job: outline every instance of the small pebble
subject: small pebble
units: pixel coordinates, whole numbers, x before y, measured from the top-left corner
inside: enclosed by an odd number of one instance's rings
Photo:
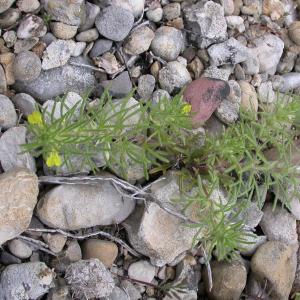
[[[155,87],[155,80],[154,76],[150,75],[143,75],[139,78],[138,83],[138,87],[137,91],[140,96],[143,100],[148,100],[150,99],[152,94]]]
[[[17,239],[12,239],[14,240],[9,241],[8,246],[9,251],[18,258],[25,259],[29,258],[32,254],[32,248],[26,243],[21,240]]]
[[[76,40],[80,42],[91,42],[97,40],[99,36],[97,29],[93,28],[85,31],[83,31],[76,35]]]
[[[3,127],[1,128],[7,129],[12,127],[16,125],[17,119],[17,115],[14,106],[12,102],[9,98],[4,95],[0,95],[0,128]]]
[[[25,39],[32,38],[34,37],[39,38],[45,35],[47,31],[47,27],[45,25],[43,20],[39,17],[35,15],[29,15],[23,19],[18,27],[17,32],[17,37],[20,39]]]
[[[37,104],[37,103],[33,97],[28,94],[24,93],[18,93],[20,94],[16,94],[12,99],[12,100],[15,105],[20,111],[21,113],[27,117],[30,114],[36,110]]]
[[[71,39],[76,35],[78,27],[76,26],[70,25],[60,22],[51,22],[50,24],[50,28],[55,37],[59,39],[62,39],[66,40]]]
[[[128,269],[128,276],[133,279],[139,280],[147,283],[151,283],[154,278],[156,274],[156,270],[154,266],[149,263],[149,262],[145,260],[142,260],[131,264]]]
[[[36,11],[40,6],[40,4],[38,0],[18,0],[17,2],[17,6],[20,10],[26,13],[30,13]]]

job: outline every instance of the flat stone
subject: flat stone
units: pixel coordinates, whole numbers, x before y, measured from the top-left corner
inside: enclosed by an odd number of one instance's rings
[[[78,26],[69,25],[61,22],[51,22],[50,25],[51,30],[55,37],[59,39],[62,39],[66,40],[71,39],[75,36],[77,32]]]
[[[18,0],[17,3],[17,7],[22,11],[26,13],[30,13],[36,11],[40,6],[40,4],[38,0]]]
[[[131,198],[122,197],[110,182],[105,182],[99,186],[81,185],[60,185],[50,190],[39,202],[37,208],[37,213],[41,221],[45,224],[51,227],[69,230],[75,230],[83,228],[87,228],[99,225],[103,226],[108,225],[117,224],[125,220],[135,207],[135,203]]]
[[[25,82],[17,81],[13,86],[16,91],[26,93],[39,100],[44,101],[51,99],[63,94],[67,91],[72,91],[78,93],[83,93],[89,90],[94,90],[96,83],[96,79],[91,70],[81,67],[67,64],[62,67],[43,71],[42,71],[39,76],[35,81],[29,82]],[[71,59],[70,62],[83,63],[87,64],[88,62],[81,57]]]
[[[294,245],[286,245],[285,243],[278,241],[268,241],[257,249],[251,260],[251,270],[254,276],[259,282],[261,286],[266,286],[265,291],[271,291],[268,297],[272,297],[274,299],[288,299],[290,294],[295,276],[297,260],[297,256],[296,255],[298,246]]]
[[[208,53],[211,59],[211,64],[215,66],[218,66],[226,64],[232,64],[234,65],[247,60],[250,56],[250,53],[247,47],[246,47],[234,38],[231,38],[226,41],[222,43],[213,45],[208,48]]]
[[[143,75],[139,78],[138,83],[138,87],[137,91],[140,96],[143,100],[148,100],[150,99],[152,94],[155,87],[155,80],[154,76],[147,74],[148,75]]]
[[[99,34],[96,28],[93,28],[85,31],[83,31],[76,35],[76,40],[80,42],[91,42],[97,40],[99,36]]]
[[[24,149],[20,146],[26,143],[26,133],[27,129],[23,126],[18,127],[12,127],[3,133],[0,139],[0,160],[2,167],[5,171],[9,170],[15,167],[25,167],[35,172],[36,170],[36,166],[34,158],[27,152],[21,153]]]
[[[32,254],[32,249],[28,244],[21,240],[17,239],[12,239],[14,240],[9,241],[8,246],[9,251],[14,255],[22,259],[26,259],[30,257]]]
[[[26,117],[34,111],[36,110],[37,103],[34,98],[29,95],[25,93],[18,93],[20,94],[16,94],[12,99],[12,100],[14,104],[21,112]]]
[[[246,81],[240,81],[237,83],[239,83],[241,90],[242,95],[241,96],[241,108],[248,110],[258,111],[258,101],[257,94],[254,87],[249,83]]]
[[[88,55],[92,58],[100,56],[106,52],[107,52],[111,49],[112,45],[113,42],[111,40],[103,39],[99,39],[94,43],[93,47]]]
[[[247,256],[251,256],[254,254],[258,247],[259,247],[265,243],[267,242],[267,237],[263,235],[261,236],[259,236],[252,232],[245,232],[249,234],[250,235],[245,235],[244,238],[247,242],[248,243],[243,243],[239,244],[240,252],[242,255]]]
[[[38,180],[36,175],[27,169],[23,168],[14,168],[0,175],[0,183],[1,187],[0,196],[0,204],[1,208],[0,215],[0,245],[11,239],[15,238],[27,229],[30,223],[37,200],[38,192]]]
[[[293,244],[297,243],[298,237],[296,229],[296,219],[288,211],[280,207],[276,207],[273,211],[273,205],[268,203],[264,205],[263,211],[264,215],[259,225],[262,229],[262,230],[269,240],[274,240],[283,242],[286,244]]]
[[[74,25],[78,26],[84,23],[86,19],[86,13],[85,0],[72,0],[71,2],[68,0],[44,0],[44,7],[47,13],[51,16],[53,20],[59,21],[69,25]]]
[[[41,297],[49,291],[49,290],[54,284],[55,273],[42,262],[30,262],[28,263],[18,264],[14,264],[9,266],[2,272],[0,285],[3,297],[3,299],[17,300],[32,299],[37,299]]]
[[[18,117],[17,116],[14,106],[12,102],[9,98],[4,95],[0,95],[0,128],[3,127],[1,128],[7,129],[12,127],[16,125]]]
[[[116,6],[110,6],[101,10],[100,14],[96,17],[95,24],[100,34],[106,38],[115,41],[122,41],[129,33],[132,27],[134,22],[134,18],[133,14],[129,11],[120,7]]]
[[[212,1],[208,1],[206,2],[198,2],[195,4],[187,7],[183,9],[183,14],[185,21],[187,29],[192,31],[191,38],[194,39],[198,46],[202,49],[206,48],[212,44],[219,43],[225,41],[227,37],[227,25],[226,20],[224,16],[224,11],[223,7],[219,4]]]
[[[69,265],[66,271],[65,278],[76,298],[82,299],[87,298],[87,299],[96,298],[106,297],[110,295],[114,289],[115,285],[112,275],[98,259],[90,259],[88,260],[83,260],[73,263]]]
[[[171,61],[175,60],[183,49],[184,45],[184,40],[181,31],[173,27],[163,26],[156,29],[155,36],[151,43],[151,49],[155,55],[156,55],[167,61]]]
[[[257,93],[259,101],[263,103],[273,103],[275,102],[277,97],[273,89],[273,86],[271,81],[268,81],[261,83],[257,90]]]
[[[289,36],[293,42],[300,46],[300,21],[294,21],[289,27],[288,32]]]
[[[20,9],[10,8],[4,12],[0,14],[0,27],[4,29],[9,27],[13,25],[17,22],[21,15]],[[8,2],[5,0],[4,0],[4,1]]]
[[[138,261],[131,264],[128,269],[128,274],[129,278],[142,281],[144,282],[151,283],[155,276],[156,272],[155,267],[152,265],[146,260],[140,260],[142,261]]]
[[[100,12],[100,7],[90,2],[86,1],[86,19],[84,23],[79,27],[79,32],[85,31],[94,27],[96,17]]]
[[[285,74],[281,77],[283,77],[283,84],[280,88],[279,91],[284,93],[290,91],[291,91],[300,87],[300,72],[293,72]]]
[[[20,39],[18,39],[15,44],[14,47],[14,53],[18,54],[19,53],[24,51],[28,51],[30,50],[38,43],[39,39],[35,37],[32,38],[22,40]]]
[[[101,82],[100,85],[103,89],[107,88],[111,95],[118,98],[124,97],[128,95],[132,89],[132,84],[129,75],[127,71],[126,71],[124,72],[123,72],[115,78],[111,80],[106,80]]]
[[[193,122],[195,125],[200,124],[208,120],[213,113],[220,104],[222,100],[226,98],[230,94],[230,89],[229,85],[225,81],[214,79],[205,78],[201,78],[194,81],[187,86],[184,92],[184,99],[192,105],[192,110],[195,114],[193,117]]]
[[[227,81],[228,81],[229,77],[231,73],[232,72],[228,69],[223,68],[219,68],[215,66],[208,67],[210,68],[205,69],[203,74],[202,77],[216,79]]]

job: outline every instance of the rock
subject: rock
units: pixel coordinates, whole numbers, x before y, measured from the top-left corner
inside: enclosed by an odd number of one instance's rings
[[[76,40],[80,42],[91,42],[97,40],[99,36],[99,34],[96,28],[93,28],[88,30],[80,32],[76,37]]]
[[[239,83],[241,90],[242,95],[241,98],[241,108],[248,110],[252,110],[257,111],[258,109],[258,101],[256,92],[253,86],[251,85],[246,81],[240,81],[237,83]]]
[[[149,8],[146,13],[146,15],[149,21],[156,22],[156,23],[161,21],[163,16],[163,9],[160,7],[156,7],[158,8],[152,8],[154,9]]]
[[[238,248],[241,248],[240,253],[245,256],[251,256],[254,254],[258,247],[267,242],[267,237],[263,235],[264,236],[259,236],[251,232],[246,232],[246,234],[243,238],[248,242],[246,243],[241,243]]]
[[[260,64],[258,59],[256,55],[255,55],[251,49],[249,49],[249,50],[251,54],[247,60],[241,63],[243,70],[246,75],[255,75],[259,73]],[[241,78],[240,80],[242,80]]]
[[[21,13],[18,9],[12,8],[10,8],[4,12],[0,14],[0,27],[4,29],[16,24],[21,15]],[[1,11],[1,6],[0,9]]]
[[[284,15],[285,11],[284,3],[279,0],[263,0],[263,4],[262,9],[263,14],[271,17],[272,20],[277,20],[281,18]]]
[[[142,26],[144,27],[139,27],[132,32],[127,39],[126,44],[125,42],[124,48],[125,52],[131,55],[137,55],[142,53],[146,51],[150,48],[150,45],[155,35],[153,31],[148,27],[146,26]]]
[[[51,22],[50,25],[51,30],[55,37],[59,39],[62,39],[66,40],[71,39],[75,36],[77,32],[78,26],[69,25],[61,22]]]
[[[112,266],[114,262],[118,255],[118,248],[116,244],[112,242],[103,240],[95,239],[86,239],[82,245],[82,249],[83,259],[89,259],[93,258],[98,259],[104,264],[104,266],[108,268]]]
[[[113,290],[109,297],[105,298],[105,300],[125,300],[132,299],[127,297],[129,297],[127,293],[128,292],[126,292],[122,289],[116,286]]]
[[[70,300],[72,299],[70,295],[68,287],[65,285],[59,285],[54,288],[51,289],[48,294],[46,300]],[[60,278],[59,279],[60,281]]]
[[[254,39],[253,42],[256,47],[253,49],[253,53],[257,55],[260,64],[259,71],[261,73],[266,73],[270,75],[274,75],[282,54],[283,53],[284,43],[280,38],[275,35],[267,33],[261,37]]]
[[[0,5],[0,13],[2,13],[6,11],[12,6],[15,1],[16,0],[1,0]]]
[[[232,262],[213,261],[211,264],[211,268],[213,280],[213,286],[211,291],[209,291],[207,272],[204,272],[204,279],[206,290],[208,294],[210,299],[221,300],[239,300],[241,296],[242,292],[246,285],[247,277],[247,272],[246,268],[242,262],[233,260]]]
[[[228,80],[231,73],[232,72],[228,69],[220,68],[215,67],[217,66],[212,66],[204,70],[203,77],[208,78],[217,79],[226,81]]]
[[[171,100],[171,98],[170,94],[166,91],[161,89],[157,89],[152,95],[152,99],[153,103],[158,104],[160,100],[160,99],[165,98],[169,100]]]
[[[280,75],[275,75],[270,78],[270,79],[272,83],[273,90],[276,91],[280,90],[280,88],[282,88],[284,84],[284,78]]]
[[[248,48],[243,45],[238,41],[234,38],[230,38],[225,42],[218,44],[213,45],[208,48],[208,53],[210,57],[211,61],[211,65],[218,66],[226,64],[231,64],[235,65],[236,64],[247,60],[250,56],[250,54]]]
[[[265,103],[273,103],[275,102],[277,97],[273,89],[272,82],[270,81],[266,81],[268,82],[264,82],[258,87],[257,92],[258,98],[260,102]]]
[[[181,8],[180,3],[169,3],[163,7],[163,17],[167,20],[172,20],[177,18],[180,17],[181,12]]]
[[[14,53],[17,54],[24,51],[28,51],[32,49],[38,43],[39,39],[34,37],[35,38],[31,38],[23,40],[17,40],[14,46]]]
[[[260,282],[261,286],[266,286],[266,291],[272,290],[269,296],[275,299],[288,299],[292,286],[295,275],[297,260],[296,254],[297,250],[297,246],[293,245],[286,245],[285,243],[278,241],[268,241],[257,249],[251,260],[251,269],[255,278]]]
[[[117,224],[125,220],[134,209],[135,203],[132,199],[121,196],[110,182],[106,182],[100,186],[80,185],[73,186],[71,185],[60,185],[50,190],[39,202],[37,208],[37,213],[41,221],[45,224],[51,227],[72,230],[92,227],[98,225],[104,226],[105,225]],[[77,195],[75,199],[73,195]]]
[[[18,117],[17,116],[14,106],[12,102],[9,98],[4,95],[0,95],[0,128],[8,129],[16,125]]]
[[[104,265],[97,259],[90,259],[88,260],[83,260],[70,264],[66,271],[65,277],[67,282],[70,286],[73,293],[75,297],[81,299],[88,298],[86,299],[105,297],[109,296],[112,292],[115,286],[114,280],[111,275],[106,269]]]
[[[52,286],[55,274],[52,270],[47,267],[45,263],[41,262],[37,262],[33,263],[29,263],[17,264],[10,265],[1,273],[1,288],[4,299],[16,300],[33,299],[37,299],[47,293]]]
[[[3,35],[3,38],[5,42],[7,47],[13,47],[13,46],[15,43],[17,39],[17,36],[15,31],[11,30],[8,30],[10,31],[6,31]]]
[[[69,25],[73,25],[78,26],[84,23],[86,18],[86,9],[84,0],[75,0],[70,2],[69,0],[44,0],[44,7],[47,13],[51,16],[53,20],[59,21]]]
[[[94,44],[94,45],[89,54],[91,58],[100,56],[101,55],[110,50],[112,46],[112,41],[104,39],[98,39]]]
[[[288,33],[291,40],[298,45],[300,45],[300,21],[295,21],[289,26]]]
[[[22,51],[16,56],[14,61],[13,64],[13,71],[15,79],[23,82],[32,81],[36,80],[39,76],[40,75],[42,66],[41,67],[41,62],[38,56],[34,53],[30,51]]]
[[[129,75],[127,71],[123,72],[115,78],[111,80],[106,80],[101,82],[100,85],[103,89],[107,88],[111,95],[118,98],[124,97],[128,95],[131,92],[132,88],[132,84]]]
[[[162,26],[156,30],[154,38],[151,43],[151,49],[155,55],[156,55],[167,61],[171,61],[175,60],[183,49],[184,41],[182,33],[177,29],[173,27]]]
[[[281,207],[277,207],[273,211],[273,205],[268,203],[264,205],[263,212],[264,214],[259,226],[262,228],[263,233],[267,236],[268,240],[272,240],[279,241],[289,244],[297,243],[297,237],[298,239],[296,228],[296,220],[291,214]]]
[[[45,25],[43,20],[39,17],[35,15],[29,15],[22,20],[18,27],[17,32],[17,37],[20,39],[25,39],[32,38],[34,37],[39,38],[45,35],[47,31],[47,27]]]
[[[124,40],[129,33],[132,27],[134,22],[134,18],[133,14],[129,11],[120,7],[116,6],[110,6],[105,8],[104,8],[96,18],[95,24],[100,34],[106,38],[115,41],[120,41]]]
[[[282,76],[284,81],[282,86],[280,87],[279,91],[284,93],[290,91],[291,91],[300,87],[300,72],[293,72],[285,74]]]
[[[176,61],[172,61],[172,62],[167,63],[167,65],[159,71],[159,83],[162,89],[166,90],[169,93],[175,92],[176,93],[188,83],[192,81],[191,77],[189,73],[184,65]]]
[[[150,75],[143,75],[139,78],[138,83],[138,87],[137,91],[140,96],[143,100],[148,100],[150,99],[152,94],[155,87],[155,80],[154,76]]]
[[[47,234],[43,234],[43,239],[45,240],[49,247],[49,249],[55,253],[58,253],[62,251],[66,243],[67,239],[67,237],[61,234],[53,234],[45,233]]]
[[[21,264],[22,262],[22,260],[9,253],[4,250],[2,250],[0,254],[0,263],[5,266],[13,264]],[[0,289],[0,297],[2,296],[1,293],[2,292]],[[2,297],[1,299],[3,299]]]
[[[66,64],[70,58],[72,53],[75,46],[75,45],[74,41],[70,40],[67,41],[63,40],[57,40],[55,41],[54,41],[48,46],[44,52],[43,57],[42,66],[43,70],[47,70],[55,68],[60,67]]]
[[[134,284],[127,280],[123,280],[120,285],[120,286],[127,294],[130,300],[138,300],[142,298],[142,296],[140,292],[136,286]]]
[[[225,41],[227,37],[227,27],[226,20],[224,16],[224,10],[222,6],[212,1],[208,1],[206,2],[198,2],[195,4],[187,7],[183,9],[183,14],[185,21],[187,29],[192,31],[192,37],[195,36],[194,38],[197,43],[198,47],[202,48],[202,49],[206,48],[212,44],[219,43]]]
[[[26,259],[30,257],[32,254],[32,248],[26,243],[21,240],[17,239],[12,239],[14,240],[9,241],[8,246],[9,251],[14,255],[22,259]]]
[[[241,10],[242,14],[249,15],[258,16],[262,14],[262,1],[258,0],[247,0],[249,1],[244,1],[244,6],[241,7]]]
[[[23,115],[27,117],[30,114],[34,111],[36,110],[37,103],[34,99],[34,98],[29,95],[25,93],[18,93],[20,94],[16,94],[12,99],[13,102],[16,107],[17,108],[18,108]]]
[[[84,23],[80,26],[79,30],[80,32],[85,31],[94,27],[96,17],[97,17],[100,12],[100,8],[96,5],[90,2],[86,1],[86,19]]]
[[[17,6],[20,10],[21,11],[26,13],[30,13],[36,11],[40,6],[40,4],[38,0],[18,0],[17,2]]]
[[[0,198],[1,211],[0,212],[1,216],[0,221],[0,245],[1,245],[8,240],[12,239],[25,231],[30,223],[33,211],[37,201],[38,191],[38,180],[35,174],[27,169],[21,168],[14,168],[0,175],[0,183],[1,187]]]
[[[21,126],[19,127],[13,127],[7,130],[0,138],[0,160],[3,170],[7,171],[15,167],[25,167],[29,169],[34,172],[36,171],[36,167],[34,158],[27,152],[22,154],[23,148],[20,146],[26,143],[26,131],[27,131],[26,127]]]
[[[295,65],[296,60],[297,58],[297,54],[293,52],[288,51],[283,54],[279,63],[277,66],[277,72],[281,74],[287,73],[292,71]]]
[[[21,92],[29,94],[36,99],[43,101],[54,98],[62,94],[66,91],[72,91],[77,93],[81,93],[88,90],[94,90],[96,83],[96,79],[92,72],[86,68],[70,65],[68,64],[60,68],[56,68],[44,71],[42,71],[39,77],[35,81],[29,82],[21,82],[19,81],[15,83],[14,88],[17,92]],[[78,63],[82,62],[81,57],[74,59],[69,60]]]
[[[258,204],[254,202],[250,202],[246,208],[239,214],[239,219],[243,221],[243,222],[249,229],[254,230],[259,224],[263,216],[263,212],[259,209]]]
[[[220,104],[222,100],[228,96],[230,92],[230,88],[228,84],[224,81],[213,79],[200,78],[194,81],[187,86],[184,92],[184,99],[192,105],[192,110],[195,114],[193,117],[193,123],[196,125],[204,122],[208,120],[212,114]]]
[[[82,54],[84,51],[86,47],[86,43],[84,42],[76,42],[75,45],[75,47],[72,52],[71,56],[73,57],[77,57],[81,55],[82,55]]]
[[[191,247],[194,236],[196,232],[194,229],[187,227],[183,221],[160,208],[156,203],[151,202],[146,208],[144,205],[138,205],[134,211],[124,223],[130,243],[137,251],[149,257],[152,265],[161,266],[170,263],[177,257],[183,253]],[[172,174],[161,182],[156,183],[155,186],[151,186],[151,192],[156,196],[157,200],[161,202],[165,205],[172,206],[173,210],[172,199],[177,199],[180,197],[177,179]]]
[[[5,73],[3,68],[0,64],[0,93],[5,93],[7,89],[7,82]]]
[[[130,265],[128,269],[128,274],[129,278],[136,280],[142,281],[147,283],[151,283],[154,278],[156,274],[156,268],[152,265],[146,260],[141,260],[130,264]]]
[[[244,19],[243,18],[239,16],[231,15],[232,16],[227,16],[226,19],[227,25],[229,29],[237,30],[240,34],[241,33],[245,31]]]
[[[204,68],[204,66],[200,59],[196,56],[187,66],[187,68],[192,74],[193,79],[198,79],[203,72]]]

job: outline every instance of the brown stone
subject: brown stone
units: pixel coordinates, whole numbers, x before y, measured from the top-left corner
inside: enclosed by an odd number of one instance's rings
[[[3,53],[5,54],[0,54],[0,65],[1,63],[4,69],[7,83],[7,85],[11,85],[15,83],[15,79],[13,71],[13,64],[15,57],[16,56],[12,53]]]
[[[111,267],[115,260],[118,254],[118,248],[116,244],[112,242],[108,241],[101,240],[95,239],[88,239],[83,243],[82,248],[83,259],[97,258],[98,259],[107,267]]]
[[[207,78],[201,78],[196,80],[195,80],[187,86],[184,92],[184,99],[192,105],[192,113],[194,113],[193,120],[194,125],[197,126],[202,124],[207,121],[219,105],[222,100],[226,99],[230,92],[230,88],[227,82],[222,80]]]

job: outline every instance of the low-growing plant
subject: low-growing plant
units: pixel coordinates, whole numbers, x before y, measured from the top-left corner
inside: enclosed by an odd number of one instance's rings
[[[40,107],[29,117],[27,126],[30,140],[24,147],[24,151],[28,151],[37,157],[41,155],[49,167],[60,167],[65,164],[72,170],[72,159],[75,155],[81,158],[82,166],[87,165],[94,171],[98,170],[96,157],[101,154],[105,162],[102,168],[108,168],[114,171],[121,170],[121,175],[126,177],[126,170],[132,162],[143,167],[146,180],[152,174],[166,171],[173,168],[180,169],[183,179],[180,184],[186,208],[193,207],[194,215],[198,216],[197,222],[188,225],[197,229],[195,243],[201,242],[210,258],[214,253],[220,260],[229,258],[247,243],[247,236],[252,234],[245,225],[241,215],[255,197],[258,205],[262,207],[267,191],[274,193],[274,206],[279,198],[282,204],[289,208],[290,198],[285,195],[288,186],[298,187],[299,179],[297,165],[300,161],[298,150],[298,128],[300,124],[300,98],[295,96],[280,98],[274,104],[260,108],[258,112],[241,110],[239,120],[225,129],[220,135],[207,135],[203,147],[198,146],[199,136],[192,131],[191,106],[183,101],[181,93],[170,100],[164,98],[157,104],[150,102],[132,102],[131,94],[120,102],[112,99],[105,91],[96,105],[89,105],[86,99],[66,110],[64,98],[59,100],[60,116],[54,115],[58,108],[54,106],[50,112],[45,108]],[[213,195],[218,190],[224,193],[226,201]]]

